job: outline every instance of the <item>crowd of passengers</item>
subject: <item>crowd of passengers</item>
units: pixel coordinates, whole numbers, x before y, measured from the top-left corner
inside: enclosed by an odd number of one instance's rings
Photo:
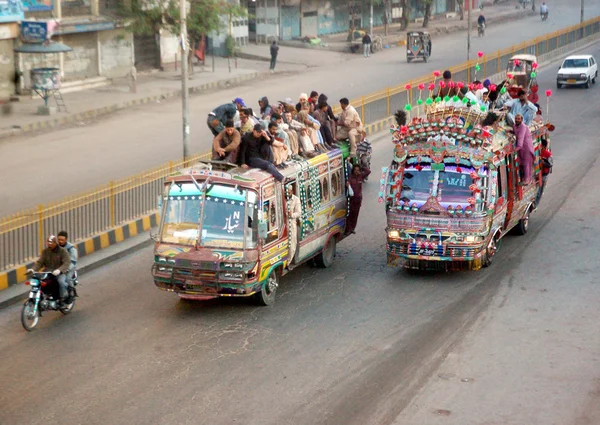
[[[334,115],[326,95],[312,91],[309,96],[303,92],[296,103],[290,98],[272,105],[266,96],[258,100],[258,107],[255,111],[247,105],[242,98],[236,98],[230,103],[218,106],[208,115],[207,124],[214,137],[212,149],[212,159],[225,161],[249,168],[259,168],[269,172],[279,181],[284,181],[284,176],[278,171],[289,166],[289,161],[311,158],[321,153],[337,148],[341,142],[348,140],[350,147],[350,158],[356,157],[357,145],[367,137],[360,116],[347,98],[340,99],[341,112],[339,116]]]

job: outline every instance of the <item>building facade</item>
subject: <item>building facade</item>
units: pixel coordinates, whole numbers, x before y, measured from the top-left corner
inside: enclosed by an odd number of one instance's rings
[[[52,23],[52,40],[68,45],[73,49],[69,52],[53,54],[13,54],[13,77],[15,69],[21,74],[19,92],[27,91],[30,86],[30,72],[32,68],[49,67],[59,68],[64,87],[75,89],[108,82],[110,78],[126,77],[131,71],[134,61],[133,35],[124,29],[123,25],[115,16],[116,4],[110,10],[111,2],[107,0],[101,3],[97,0],[22,0],[25,21],[46,21]],[[13,48],[22,41],[17,38],[13,42]]]
[[[317,37],[330,34],[348,32],[352,25],[356,28],[369,28],[371,18],[371,1],[364,0],[247,0],[250,18],[249,27],[249,40],[261,43],[267,43],[275,39],[284,41],[308,37]],[[424,10],[418,0],[390,0],[387,13],[382,2],[373,5],[372,12],[373,26],[383,26],[385,16],[392,22],[399,22],[403,12],[405,2],[408,2],[411,19],[422,17]],[[456,0],[434,0],[432,7],[432,15],[444,14],[448,12],[454,12],[456,7]]]

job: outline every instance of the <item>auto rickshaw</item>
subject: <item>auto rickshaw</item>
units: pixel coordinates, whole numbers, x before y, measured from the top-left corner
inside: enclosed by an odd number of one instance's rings
[[[522,89],[528,92],[528,100],[533,103],[537,103],[539,99],[538,92],[539,89],[536,77],[531,77],[532,72],[534,72],[534,63],[537,63],[537,59],[535,55],[523,54],[513,56],[508,62],[507,69],[507,74],[511,74],[512,76],[507,87],[509,93],[512,98],[517,98],[517,94],[520,89]]]
[[[431,50],[432,46],[430,34],[427,32],[412,31],[407,33],[407,62],[409,63],[416,59],[421,59],[426,63],[431,55]]]

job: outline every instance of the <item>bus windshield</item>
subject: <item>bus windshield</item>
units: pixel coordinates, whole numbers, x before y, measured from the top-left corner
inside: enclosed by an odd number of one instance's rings
[[[208,247],[235,248],[253,248],[257,246],[258,236],[257,232],[258,198],[256,192],[220,184],[208,184],[203,194],[194,183],[171,184],[169,189],[161,231],[161,242],[193,246],[198,245]]]
[[[470,205],[468,199],[474,196],[470,187],[473,183],[473,179],[470,174],[475,171],[472,167],[461,166],[457,172],[457,166],[451,165],[446,165],[443,171],[435,170],[431,170],[430,165],[421,165],[418,170],[412,166],[407,166],[404,176],[400,200],[411,204],[416,203],[420,208],[431,196],[435,196],[443,207],[462,205],[463,209]],[[474,197],[477,199],[480,195],[478,194]]]

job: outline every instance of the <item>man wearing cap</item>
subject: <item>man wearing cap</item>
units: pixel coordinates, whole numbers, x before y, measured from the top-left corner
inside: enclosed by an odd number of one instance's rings
[[[271,145],[274,139],[265,131],[261,124],[256,124],[252,132],[245,134],[242,140],[238,157],[238,164],[244,168],[248,168],[252,167],[261,169],[267,171],[275,177],[278,181],[282,182],[285,178],[277,169],[274,164],[274,159]]]
[[[40,258],[34,263],[33,268],[26,271],[30,273],[41,270],[51,272],[57,279],[59,286],[60,301],[63,302],[68,296],[68,286],[66,274],[71,264],[71,260],[68,252],[63,248],[58,245],[58,241],[56,236],[52,235],[48,238],[46,245],[48,246],[42,252]]]
[[[212,133],[216,137],[222,131],[224,130],[225,123],[229,120],[236,121],[236,116],[241,108],[245,108],[246,106],[243,100],[238,97],[230,103],[219,106],[210,113],[208,115],[207,124]]]

